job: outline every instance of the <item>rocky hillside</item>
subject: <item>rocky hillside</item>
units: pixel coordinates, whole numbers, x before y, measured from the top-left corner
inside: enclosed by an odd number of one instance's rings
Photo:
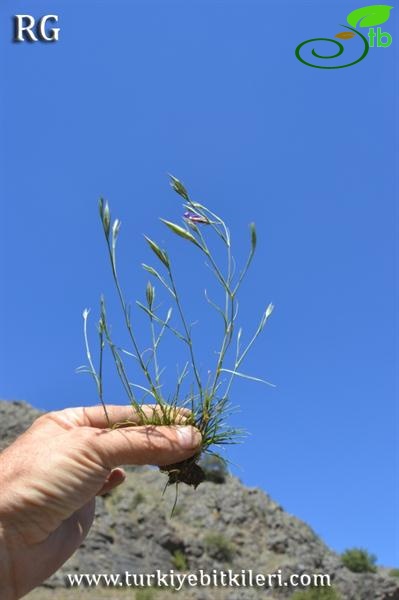
[[[281,569],[285,577],[291,573],[330,573],[336,594],[327,596],[320,592],[310,598],[334,598],[344,600],[399,600],[399,579],[391,577],[384,572],[355,574],[343,566],[339,556],[330,550],[308,525],[287,513],[262,490],[244,487],[237,478],[228,476],[224,483],[205,482],[195,491],[181,486],[175,517],[170,518],[174,497],[174,490],[170,489],[162,496],[165,479],[157,470],[148,468],[130,468],[127,482],[108,496],[98,500],[95,523],[85,543],[63,568],[46,583],[47,587],[54,588],[54,600],[61,597],[61,588],[65,589],[64,573],[118,573],[126,571],[150,573],[158,569],[166,573],[172,568],[178,571],[205,569],[232,569],[238,572],[242,569],[249,569],[261,573],[272,573]],[[27,428],[33,419],[40,413],[25,403],[17,402],[0,402],[0,447],[10,443],[14,437]],[[296,598],[294,589],[267,590],[243,589],[215,590],[211,588],[195,588],[191,591],[186,588],[180,594],[181,598],[203,600],[222,598],[233,600],[249,600],[257,598]],[[88,595],[93,600],[104,596],[92,589]]]

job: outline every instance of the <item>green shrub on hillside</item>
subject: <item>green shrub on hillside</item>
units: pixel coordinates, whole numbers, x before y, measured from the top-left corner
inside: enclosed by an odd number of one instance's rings
[[[181,550],[177,550],[173,553],[171,561],[174,568],[178,570],[183,572],[188,570],[188,564],[187,559],[183,551]]]
[[[233,543],[220,533],[216,532],[210,532],[204,537],[205,546],[207,550],[211,557],[221,561],[227,562],[231,562],[234,556],[235,552],[235,547]]]
[[[345,551],[341,556],[343,564],[351,571],[357,573],[372,572],[376,572],[376,568],[375,564],[376,560],[376,556],[370,554],[367,550],[359,548],[353,548]]]
[[[133,497],[132,496],[131,504],[130,506],[132,510],[136,509],[138,506],[144,502],[145,502],[145,498],[144,494],[140,491],[136,491]]]

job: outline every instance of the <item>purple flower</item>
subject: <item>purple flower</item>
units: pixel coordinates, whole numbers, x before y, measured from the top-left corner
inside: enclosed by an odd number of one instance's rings
[[[209,224],[209,220],[204,216],[203,216],[189,211],[184,213],[184,219],[190,222],[195,224],[199,223],[204,224]]]

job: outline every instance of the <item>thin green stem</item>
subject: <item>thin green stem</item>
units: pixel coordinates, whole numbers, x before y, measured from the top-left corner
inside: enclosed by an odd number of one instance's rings
[[[147,315],[152,317],[156,322],[160,324],[165,328],[166,328],[174,334],[177,338],[186,343],[188,343],[187,339],[178,331],[174,328],[169,325],[169,320],[167,319],[164,321],[157,315],[152,311],[145,306],[140,302],[136,301],[137,306],[143,310]]]
[[[105,316],[104,302],[102,299],[102,318],[103,328],[106,340],[113,356],[116,368],[124,388],[127,394],[132,405],[140,413],[144,414],[139,403],[137,401],[134,394],[131,389],[130,383],[122,360],[119,355],[117,348],[113,342],[108,329]]]
[[[159,383],[159,368],[158,364],[157,347],[157,341],[155,336],[155,332],[154,321],[151,317],[150,322],[151,320],[151,333],[152,341],[153,349],[152,347],[153,353],[152,351],[154,363],[155,378],[155,382],[158,387]]]
[[[188,365],[189,363],[187,362],[184,367],[180,375],[178,373],[178,377],[175,391],[173,399],[173,403],[177,403],[178,401],[181,387],[182,383],[188,372]]]
[[[91,373],[96,383],[98,395],[104,411],[106,418],[108,426],[110,426],[110,421],[106,406],[103,399],[102,372],[102,360],[103,348],[101,336],[101,331],[100,334],[100,367],[99,374],[97,374],[92,358],[88,339],[87,326],[87,321],[89,313],[89,310],[85,310],[83,314],[84,326],[84,336],[86,352],[87,358],[91,369]]]
[[[242,330],[240,329],[237,336],[236,345],[236,351],[234,367],[234,372],[236,369],[240,351],[240,343]],[[232,374],[227,385],[225,392],[223,396],[223,399],[227,399],[229,395],[234,378],[234,374]]]
[[[100,322],[99,331],[99,363],[98,378],[99,384],[98,389],[98,393],[100,401],[103,407],[107,422],[108,427],[111,427],[109,416],[107,410],[103,397],[103,361],[104,341],[104,337],[103,333],[102,322]]]
[[[233,295],[236,295],[247,273],[253,259],[254,255],[255,254],[254,249],[251,249],[246,263],[243,270],[240,275],[237,283],[233,291]]]
[[[150,374],[144,362],[132,329],[130,319],[122,290],[119,281],[116,265],[115,245],[113,245],[112,249],[108,238],[106,235],[107,248],[108,248],[112,271],[113,277],[124,316],[126,326],[141,368],[145,376],[156,399],[161,403],[162,401],[153,382]]]
[[[215,396],[216,389],[222,370],[225,358],[230,345],[233,338],[234,326],[234,297],[231,297],[230,302],[230,314],[228,318],[227,326],[223,338],[222,345],[220,350],[216,367],[215,371],[214,382],[213,381],[211,396]]]
[[[231,292],[228,282],[225,279],[221,271],[213,257],[207,245],[204,236],[198,228],[198,233],[201,243],[199,246],[202,251],[206,256],[209,260],[214,270],[216,276],[218,280],[228,294],[232,293]]]
[[[171,286],[175,296],[175,300],[185,333],[189,349],[191,361],[201,400],[202,403],[203,397],[203,388],[200,377],[199,372],[196,365],[196,361],[193,348],[193,344],[190,331],[185,318],[182,308],[172,272],[171,268],[169,266],[168,271],[169,277],[171,284]]]

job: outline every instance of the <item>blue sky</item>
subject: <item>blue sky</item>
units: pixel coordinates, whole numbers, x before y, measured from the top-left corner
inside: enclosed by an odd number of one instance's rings
[[[395,161],[397,96],[394,87],[397,40],[387,49],[374,48],[363,62],[347,69],[325,70],[303,66],[294,56],[294,48],[306,38],[335,36],[349,13],[363,3],[238,1],[75,1],[3,0],[0,10],[1,126],[1,293],[0,396],[9,399],[23,399],[44,410],[98,402],[91,380],[74,372],[84,361],[81,311],[88,305],[95,316],[101,291],[106,294],[116,333],[121,327],[97,212],[97,197],[104,195],[123,224],[120,236],[121,273],[129,299],[143,298],[147,279],[139,263],[153,261],[141,235],[146,232],[170,249],[188,316],[197,323],[194,332],[203,371],[213,362],[217,326],[203,300],[203,287],[213,284],[194,251],[163,228],[157,217],[180,219],[179,201],[168,186],[168,171],[183,180],[193,196],[224,216],[231,228],[239,260],[246,256],[249,222],[256,220],[259,242],[257,258],[241,295],[241,324],[249,336],[268,301],[277,307],[245,370],[275,382],[275,389],[248,382],[237,383],[231,399],[242,411],[231,420],[252,432],[243,445],[227,450],[236,474],[248,485],[262,487],[287,510],[308,522],[335,551],[359,545],[376,554],[381,564],[399,564],[395,492],[397,440],[394,409],[397,377],[395,271],[397,168]],[[12,44],[11,15],[59,13],[61,33],[57,44]],[[110,402],[125,400],[112,372],[105,388]],[[169,346],[164,355],[170,381],[179,358]],[[395,33],[396,8],[383,28]],[[348,55],[355,54],[357,39],[346,42]]]

